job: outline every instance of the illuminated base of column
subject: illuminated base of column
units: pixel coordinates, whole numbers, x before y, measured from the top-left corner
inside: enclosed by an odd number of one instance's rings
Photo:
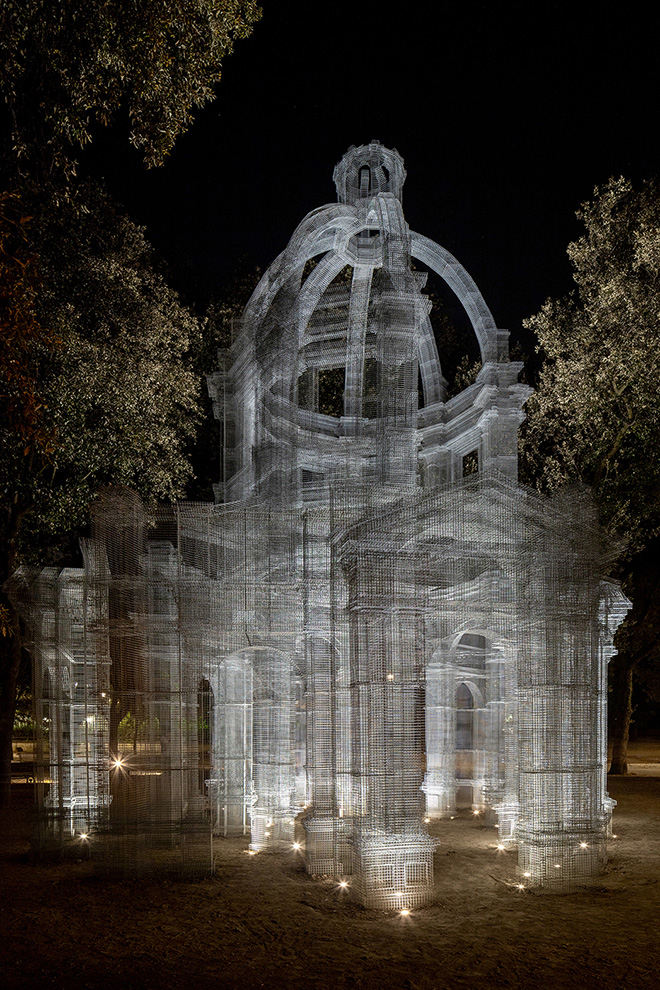
[[[518,842],[517,831],[519,812],[519,805],[517,801],[508,802],[503,801],[494,805],[492,809],[496,816],[496,822],[498,826],[498,836],[499,842],[507,848],[512,848]]]
[[[617,801],[606,794],[603,801],[604,811],[606,818],[606,833],[608,838],[613,838],[613,812],[616,805]]]
[[[434,841],[427,835],[379,833],[370,830],[357,835],[354,840],[354,877],[352,885],[353,893],[365,907],[380,910],[409,910],[425,906],[432,902],[434,892],[433,875],[433,863]]]
[[[222,782],[212,778],[208,782],[208,796],[211,809],[214,834],[226,837],[239,837],[246,834],[248,830],[248,821],[245,803],[245,797],[242,791],[231,794],[225,793],[222,787]]]
[[[427,772],[425,783],[422,788],[426,795],[426,815],[432,819],[445,818],[456,814],[456,789],[454,772]]]
[[[533,832],[520,825],[517,830],[518,842],[518,859],[522,882],[527,886],[542,887],[558,892],[570,892],[591,884],[603,870],[607,862],[607,849],[604,829],[597,832],[587,831],[569,833]]]
[[[352,848],[349,835],[349,823],[345,818],[312,816],[302,822],[305,833],[305,857],[307,872],[313,875],[322,875],[340,878],[352,874]]]
[[[255,852],[269,851],[277,852],[290,850],[293,846],[295,822],[290,812],[270,812],[255,808],[251,813],[250,819],[251,821],[249,849]]]

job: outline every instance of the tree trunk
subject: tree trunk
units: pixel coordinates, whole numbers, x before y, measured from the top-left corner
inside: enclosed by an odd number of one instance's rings
[[[613,747],[611,764],[609,773],[619,775],[624,775],[628,774],[627,753],[630,727],[633,710],[632,706],[633,674],[635,664],[623,656],[618,656],[612,662],[616,665],[613,670],[612,685],[612,698],[611,702],[614,714],[612,725],[612,737]]]

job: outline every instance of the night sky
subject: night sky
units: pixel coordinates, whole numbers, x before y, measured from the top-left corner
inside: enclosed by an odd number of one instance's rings
[[[164,167],[146,172],[119,127],[95,142],[83,165],[104,180],[135,221],[146,225],[149,238],[169,265],[172,283],[200,306],[229,279],[237,263],[265,268],[283,248],[306,212],[336,199],[331,171],[348,147],[377,139],[401,152],[408,174],[402,201],[409,225],[453,252],[477,282],[499,325],[518,337],[522,318],[538,310],[546,297],[565,294],[572,285],[566,246],[582,230],[574,212],[598,185],[621,173],[636,183],[658,172],[658,61],[656,29],[637,3],[605,9],[601,4],[400,3],[397,16],[386,16],[392,5],[362,2],[321,5],[305,0],[263,0],[264,16],[249,39],[238,43],[225,62],[217,100],[203,109]]]

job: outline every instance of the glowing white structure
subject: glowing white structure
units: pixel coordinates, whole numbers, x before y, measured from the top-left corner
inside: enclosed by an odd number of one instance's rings
[[[309,872],[347,877],[365,906],[398,910],[426,904],[433,894],[433,844],[423,820],[469,808],[498,826],[501,845],[517,844],[524,882],[567,890],[590,879],[603,866],[612,804],[606,793],[606,677],[612,637],[629,604],[615,585],[601,580],[605,559],[590,499],[582,490],[545,500],[517,483],[517,431],[529,389],[516,381],[522,365],[508,360],[508,332],[498,329],[473,280],[450,253],[407,227],[402,210],[403,162],[397,153],[374,143],[349,150],[334,170],[339,202],[311,212],[262,279],[246,308],[240,330],[208,384],[222,428],[223,473],[216,505],[181,505],[160,510],[150,525],[132,494],[113,490],[99,500],[84,572],[51,577],[50,586],[81,587],[87,678],[85,726],[94,726],[94,745],[81,757],[89,775],[85,829],[95,829],[106,862],[130,872],[161,867],[158,843],[176,847],[179,872],[209,869],[211,835],[250,834],[252,851],[291,847],[295,816],[302,810]],[[426,276],[412,267],[413,258],[442,277],[464,306],[479,343],[483,365],[475,383],[449,401],[423,289]],[[52,600],[53,629],[43,624],[45,578],[24,574],[14,580],[35,638],[38,704],[45,704],[44,672],[68,650]],[[59,751],[43,763],[41,808],[51,832],[55,805],[69,827],[81,829],[53,780],[70,757]],[[122,747],[119,726],[133,735]]]

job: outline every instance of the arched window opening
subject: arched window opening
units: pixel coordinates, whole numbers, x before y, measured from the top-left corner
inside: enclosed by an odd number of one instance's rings
[[[469,688],[465,683],[461,683],[458,687],[456,693],[456,750],[470,750],[474,748],[473,743],[473,721],[474,699],[472,693]]]
[[[371,185],[371,175],[370,168],[365,165],[360,170],[359,176],[360,180],[360,198],[368,196]]]
[[[474,700],[471,690],[465,683],[460,683],[457,688],[455,698],[455,729],[456,763],[455,767],[456,787],[456,806],[460,808],[472,807],[473,799],[474,765]]]
[[[462,457],[462,476],[465,477],[479,472],[479,457],[478,450],[476,449],[469,452]]]
[[[339,418],[344,415],[345,367],[338,367],[318,371],[318,413]]]

